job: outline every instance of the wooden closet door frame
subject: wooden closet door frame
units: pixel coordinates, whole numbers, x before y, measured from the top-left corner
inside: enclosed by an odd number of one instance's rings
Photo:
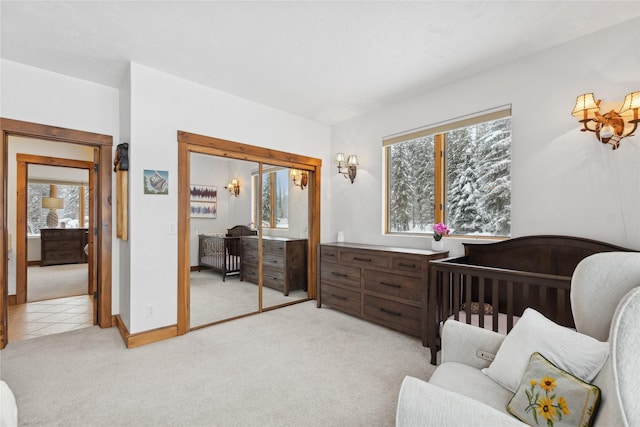
[[[97,169],[95,222],[93,250],[96,258],[98,303],[98,326],[105,328],[113,326],[111,289],[112,281],[112,181],[111,177],[113,140],[112,136],[5,118],[0,118],[0,129],[2,136],[0,143],[0,175],[2,179],[0,190],[0,197],[2,204],[0,211],[0,222],[2,226],[2,236],[0,240],[0,252],[2,256],[0,263],[0,349],[4,348],[8,342],[7,331],[8,287],[8,202],[8,148],[10,136],[25,137],[56,142],[64,142],[94,147],[96,151],[96,159],[94,164]]]
[[[178,279],[178,319],[177,335],[183,335],[189,331],[190,321],[190,291],[189,287],[190,273],[190,240],[189,236],[190,224],[190,153],[196,153],[224,157],[269,164],[309,171],[311,179],[307,188],[309,192],[308,245],[307,261],[308,269],[308,295],[310,299],[317,299],[316,268],[316,257],[317,247],[320,241],[320,193],[322,161],[319,159],[265,148],[182,131],[178,131],[177,137],[178,141]]]

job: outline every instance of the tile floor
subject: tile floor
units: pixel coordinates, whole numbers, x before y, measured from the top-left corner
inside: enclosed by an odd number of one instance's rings
[[[13,342],[50,334],[59,333],[92,326],[93,300],[92,296],[85,295],[55,299],[8,306],[8,336],[9,342]]]

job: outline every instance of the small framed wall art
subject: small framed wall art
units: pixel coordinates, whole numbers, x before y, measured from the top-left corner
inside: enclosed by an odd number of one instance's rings
[[[169,181],[168,175],[168,171],[148,170],[144,170],[144,194],[163,195],[168,195]]]

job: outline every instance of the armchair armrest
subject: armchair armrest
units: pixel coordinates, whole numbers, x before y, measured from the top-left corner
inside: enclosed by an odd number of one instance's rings
[[[470,325],[450,319],[445,322],[443,327],[442,338],[441,363],[448,362],[456,362],[471,366],[480,369],[488,367],[506,336],[486,329]]]
[[[449,391],[412,377],[408,376],[403,381],[399,394],[396,418],[396,427],[431,426],[521,426],[524,425],[515,418],[468,397]]]

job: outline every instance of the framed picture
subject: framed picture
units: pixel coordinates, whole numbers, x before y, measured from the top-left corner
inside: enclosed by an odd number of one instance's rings
[[[168,179],[168,171],[144,170],[143,174],[144,178],[144,194],[161,195],[168,195],[169,182]]]
[[[213,202],[217,202],[217,187],[213,186],[202,185],[192,184],[190,187],[190,200],[192,201]]]
[[[204,218],[215,219],[217,215],[217,202],[206,202],[190,201],[190,216],[194,218]]]

